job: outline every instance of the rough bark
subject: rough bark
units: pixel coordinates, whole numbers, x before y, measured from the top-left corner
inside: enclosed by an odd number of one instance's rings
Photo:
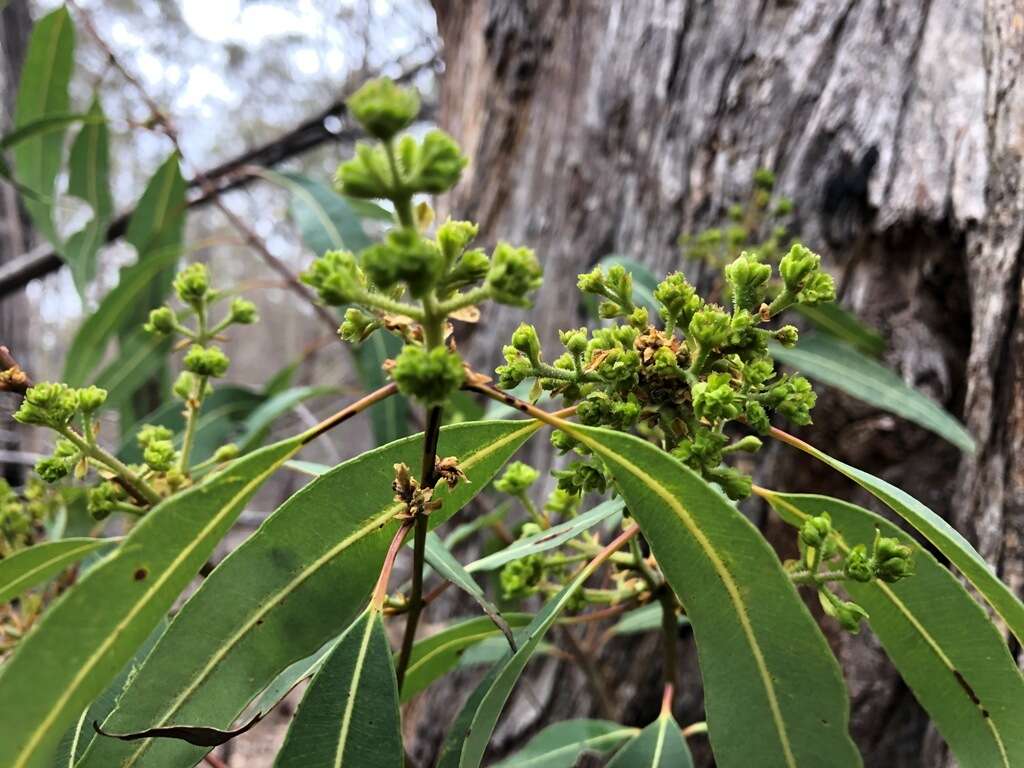
[[[980,444],[972,459],[918,428],[834,394],[822,398],[807,436],[840,456],[909,490],[964,530],[1017,590],[1024,584],[1024,391],[1024,329],[1021,294],[1024,193],[1021,188],[1024,87],[1017,79],[1024,53],[1024,5],[1020,2],[961,3],[956,0],[716,2],[677,0],[492,0],[469,3],[435,0],[446,63],[439,122],[462,142],[474,163],[449,202],[453,214],[480,221],[483,240],[506,239],[537,248],[548,275],[531,316],[551,345],[557,329],[581,324],[574,276],[611,252],[626,254],[661,272],[683,267],[697,280],[701,270],[680,262],[678,235],[720,223],[729,204],[746,198],[755,168],[774,169],[781,192],[795,199],[800,236],[844,275],[844,302],[888,337],[887,360],[903,377],[964,417]],[[938,765],[947,760],[942,744],[868,632],[856,637],[832,637],[850,686],[854,734],[869,766]],[[596,712],[594,701],[575,673],[546,661],[527,684],[537,702],[517,697],[499,734],[498,750],[551,719]],[[635,723],[651,715],[657,671],[634,667],[649,649],[610,647],[603,656],[606,674],[619,682],[620,716]],[[844,483],[790,453],[774,450],[764,463],[764,481],[778,488],[843,493],[867,504]],[[522,316],[517,310],[498,310],[469,339],[469,355],[483,370],[494,366],[494,354]],[[431,713],[416,753],[427,758],[459,697],[446,687],[417,708]],[[692,684],[676,712],[683,721],[700,719],[699,690]],[[688,647],[686,680],[699,679]],[[537,440],[532,458],[544,461],[547,449]],[[776,539],[779,526],[767,518],[767,533]]]

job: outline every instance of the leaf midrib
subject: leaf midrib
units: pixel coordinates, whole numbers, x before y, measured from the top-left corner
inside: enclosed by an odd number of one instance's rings
[[[341,723],[338,745],[336,750],[334,764],[335,768],[341,768],[345,749],[345,745],[350,727],[356,699],[359,693],[359,685],[376,618],[371,614],[367,615],[366,628],[363,635],[350,682],[346,704]]]

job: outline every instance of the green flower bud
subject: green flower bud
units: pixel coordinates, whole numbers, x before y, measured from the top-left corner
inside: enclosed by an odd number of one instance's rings
[[[817,548],[821,548],[831,533],[831,519],[827,512],[822,514],[808,518],[803,524],[800,531],[800,538],[806,546]]]
[[[601,267],[595,267],[591,272],[578,275],[577,287],[581,292],[600,295],[608,295],[610,291],[607,286],[604,271]]]
[[[501,241],[492,252],[491,265],[486,282],[495,301],[512,306],[529,307],[531,302],[527,295],[539,288],[542,282],[542,269],[533,250],[525,247],[515,247]]]
[[[374,317],[357,308],[351,307],[346,310],[344,319],[339,329],[339,334],[343,340],[355,343],[360,343],[370,336],[374,331],[381,327],[381,323]]]
[[[749,386],[757,387],[770,379],[774,376],[774,361],[769,357],[765,356],[755,358],[746,362],[743,367],[743,375],[744,379]]]
[[[718,484],[729,498],[736,501],[749,497],[752,487],[752,478],[736,469],[724,465],[704,471],[706,478]]]
[[[102,520],[109,516],[116,508],[118,503],[126,499],[126,494],[120,486],[110,481],[106,481],[88,491],[87,500],[87,510],[92,517],[97,520]]]
[[[911,548],[900,543],[898,539],[886,537],[880,537],[877,542],[874,549],[875,573],[880,580],[891,583],[913,574],[912,552]]]
[[[737,394],[733,388],[731,376],[727,373],[714,372],[710,374],[706,381],[698,382],[691,387],[694,412],[698,418],[714,422],[736,418],[740,413],[740,406]]]
[[[778,329],[772,334],[777,341],[784,347],[791,348],[795,346],[799,337],[798,329],[791,325],[787,325]]]
[[[232,302],[229,309],[229,322],[237,324],[252,324],[258,321],[258,315],[255,303],[241,298],[235,298]]]
[[[787,197],[778,198],[774,211],[774,215],[780,217],[788,216],[793,212],[794,208],[793,200]]]
[[[833,614],[843,628],[847,631],[854,634],[858,633],[860,628],[860,623],[862,619],[868,618],[868,614],[865,610],[855,603],[851,602],[838,601],[834,608]]]
[[[209,293],[209,280],[206,266],[201,263],[193,263],[185,268],[175,277],[173,285],[180,300],[184,303],[198,309],[205,301]]]
[[[607,487],[607,480],[603,472],[595,466],[578,461],[570,464],[566,470],[556,471],[551,474],[558,479],[558,487],[567,492],[578,495],[587,492],[592,491],[603,494]]]
[[[159,425],[144,424],[139,430],[136,437],[139,447],[144,450],[150,444],[157,441],[170,441],[173,437],[173,432],[165,426]]]
[[[173,393],[179,398],[183,400],[187,400],[191,397],[195,384],[196,378],[190,371],[182,371],[177,378],[172,388]]]
[[[578,441],[563,430],[553,430],[550,439],[552,445],[561,456],[574,449],[579,445]]]
[[[668,347],[661,347],[656,349],[651,359],[651,368],[654,374],[661,377],[676,379],[681,379],[685,375],[679,364],[677,354]]]
[[[780,262],[779,269],[786,290],[795,295],[800,293],[807,278],[820,269],[820,257],[801,244],[794,244]]]
[[[771,389],[770,394],[776,403],[775,410],[796,424],[801,425],[811,424],[810,412],[816,402],[816,395],[809,381],[801,376],[794,376],[789,378],[783,383]]]
[[[699,346],[705,349],[711,349],[719,347],[729,342],[732,330],[730,316],[718,307],[710,306],[697,311],[693,316],[688,325],[688,334]]]
[[[527,491],[540,476],[538,471],[532,467],[522,462],[517,461],[510,464],[501,477],[493,483],[496,490],[511,495],[519,495]]]
[[[535,367],[540,365],[540,342],[536,330],[533,326],[526,323],[521,323],[517,329],[513,332],[511,339],[511,345],[517,350],[525,355]]]
[[[567,331],[559,331],[560,340],[570,354],[577,357],[583,355],[586,350],[588,341],[587,336],[587,330],[586,327]]]
[[[105,403],[108,394],[106,390],[93,385],[77,390],[79,407],[83,413],[90,414],[96,411]]]
[[[633,386],[636,382],[642,366],[640,354],[634,349],[615,348],[607,351],[598,364],[594,369],[595,373],[607,382],[625,388]]]
[[[436,238],[437,245],[444,257],[447,264],[453,264],[472,240],[478,235],[478,224],[466,221],[454,221],[449,219],[437,229]]]
[[[575,494],[569,493],[562,489],[556,488],[549,495],[544,507],[545,511],[562,518],[567,518],[575,515],[581,500],[580,496]]]
[[[678,272],[670,275],[655,288],[654,296],[661,306],[659,312],[666,324],[666,329],[669,333],[676,327],[687,327],[695,313],[703,306],[703,301],[697,294],[696,289],[686,280],[685,276]]]
[[[722,461],[723,450],[729,438],[722,433],[700,427],[694,434],[683,439],[672,452],[681,462],[693,469],[702,472],[712,469],[720,465]]]
[[[34,468],[36,473],[41,479],[47,483],[53,483],[57,482],[69,474],[74,462],[69,462],[67,459],[53,456],[41,459],[37,461]]]
[[[78,391],[62,383],[43,382],[29,388],[19,408],[14,414],[14,418],[21,423],[46,426],[56,429],[66,426],[78,410]]]
[[[798,303],[808,305],[834,301],[836,296],[834,281],[831,275],[825,272],[819,271],[809,276],[805,281],[802,289],[797,295]]]
[[[382,147],[372,146],[364,142],[357,142],[355,149],[355,157],[343,163],[339,166],[335,176],[335,187],[342,195],[363,199],[375,199],[386,198],[392,194],[391,171],[386,152]]]
[[[173,443],[169,440],[152,440],[146,446],[143,452],[143,461],[152,470],[158,472],[165,472],[171,469],[177,458],[177,453],[174,448]]]
[[[759,403],[749,399],[744,406],[744,413],[747,423],[752,429],[760,434],[767,434],[771,428],[770,420],[763,406]]]
[[[406,182],[407,186],[411,191],[438,194],[447,191],[457,183],[468,161],[453,138],[439,130],[432,130],[425,135],[421,143],[417,146],[411,137],[406,137],[400,146],[399,150],[404,159],[403,166],[413,170]]]
[[[226,373],[230,363],[229,359],[219,347],[215,346],[204,347],[198,344],[193,344],[183,359],[183,365],[187,371],[202,377],[221,377]]]
[[[726,447],[723,452],[726,453],[743,452],[754,453],[760,450],[764,443],[757,437],[752,435],[748,435],[734,442]]]
[[[846,559],[843,570],[845,575],[852,580],[864,583],[870,582],[874,577],[874,570],[872,561],[868,554],[865,546],[862,544],[852,548]]]
[[[468,285],[478,282],[486,277],[490,269],[490,260],[481,249],[471,249],[463,253],[447,276],[445,277],[441,286],[441,290],[448,293]]]
[[[397,358],[391,373],[400,391],[407,396],[415,397],[428,406],[441,405],[462,385],[465,375],[461,359],[458,354],[443,347],[436,347],[428,351],[422,347],[414,345],[406,345]]]
[[[174,332],[177,320],[176,315],[173,310],[169,307],[164,306],[151,310],[149,314],[149,320],[143,327],[147,332],[162,335],[168,335]]]
[[[503,352],[507,365],[497,367],[495,371],[498,377],[499,386],[504,389],[512,389],[516,387],[533,374],[533,366],[527,357],[512,346],[504,346]]]
[[[322,257],[315,260],[308,271],[300,275],[301,280],[315,289],[323,302],[329,305],[336,306],[351,303],[357,300],[365,289],[365,278],[356,263],[354,255],[347,251],[328,251]]]
[[[423,238],[414,229],[400,228],[390,231],[384,242],[371,246],[360,253],[360,262],[369,279],[379,288],[388,289],[400,282],[405,282],[414,298],[422,297],[437,281],[443,268],[443,258],[435,244]]]
[[[218,464],[233,460],[235,458],[240,454],[240,450],[237,445],[230,443],[217,449],[213,457],[214,463]]]
[[[770,266],[759,262],[751,255],[745,252],[734,261],[725,267],[725,276],[732,292],[733,307],[737,309],[753,310],[760,305],[764,293],[763,286],[771,276],[772,270]]]
[[[510,562],[504,566],[499,575],[503,596],[507,599],[527,597],[534,592],[537,584],[542,580],[544,572],[542,556],[537,555],[532,555]]]
[[[383,141],[387,141],[414,121],[420,110],[420,99],[415,89],[399,87],[389,78],[378,78],[367,82],[356,91],[346,102],[349,113],[359,122],[368,133]]]

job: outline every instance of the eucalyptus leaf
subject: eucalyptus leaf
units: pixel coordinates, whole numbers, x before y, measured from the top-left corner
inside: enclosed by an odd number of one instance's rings
[[[92,569],[48,611],[33,632],[22,641],[0,672],[0,711],[4,712],[3,733],[0,742],[0,764],[8,768],[30,768],[48,764],[63,733],[109,684],[161,620],[263,481],[301,447],[298,438],[270,446],[238,461],[220,475],[159,504],[140,520],[114,554]]]
[[[47,117],[66,116],[69,110],[69,86],[73,65],[75,35],[73,23],[66,7],[61,6],[36,22],[32,30],[24,60],[15,104],[14,131],[23,130]],[[61,242],[53,222],[53,203],[56,178],[62,164],[65,127],[58,125],[51,130],[36,132],[31,136],[14,144],[14,175],[18,182],[34,192],[34,196],[24,196],[23,202],[37,229],[59,250]]]
[[[415,644],[411,653],[401,693],[401,703],[405,702],[428,687],[433,682],[457,667],[467,649],[486,639],[500,637],[501,632],[488,617],[473,617],[453,624]],[[510,627],[519,628],[528,625],[533,618],[530,614],[512,613],[504,615]],[[508,644],[503,643],[506,650]]]
[[[638,634],[650,631],[661,630],[663,609],[659,602],[653,602],[623,614],[619,621],[608,630],[609,635],[627,635]],[[682,614],[678,620],[679,626],[686,626],[690,621]]]
[[[852,599],[868,612],[870,625],[903,678],[943,735],[962,766],[1012,766],[1024,764],[1024,680],[1000,633],[955,577],[911,537],[880,516],[849,503],[825,496],[760,492],[786,522],[799,528],[808,517],[829,513],[834,530],[842,537],[839,550],[845,554],[856,544],[870,545],[877,531],[911,548],[914,575],[891,584],[875,580],[868,583],[843,582]]]
[[[545,728],[537,734],[518,752],[496,764],[491,768],[563,768],[576,764],[583,754],[605,755],[640,733],[639,729],[604,720],[576,719],[556,723]]]
[[[1006,623],[1009,629],[1020,642],[1024,642],[1024,605],[1008,586],[999,580],[985,560],[958,531],[920,501],[893,485],[868,473],[839,461],[801,440],[778,430],[773,430],[773,435],[809,454],[854,481],[899,515],[924,536],[960,571]]]
[[[302,488],[269,517],[251,537],[221,562],[184,606],[122,697],[118,708],[102,727],[124,732],[185,722],[225,727],[288,665],[310,654],[346,628],[362,611],[399,523],[391,486],[396,462],[417,465],[423,448],[420,434],[374,450],[339,465]],[[538,426],[535,422],[476,422],[442,428],[438,453],[457,456],[468,479],[449,492],[443,484],[434,496],[445,503],[430,515],[431,526],[440,525],[481,490]],[[201,760],[202,750],[177,742],[140,742],[131,745],[113,741],[93,742],[80,765],[98,768],[139,766],[157,768]]]
[[[22,594],[26,590],[51,578],[90,553],[117,543],[110,539],[78,538],[69,538],[39,543],[15,552],[7,557],[0,560],[0,604],[6,603]]]
[[[584,445],[606,464],[633,518],[638,522],[668,582],[682,602],[695,634],[705,691],[705,704],[710,738],[718,766],[789,765],[859,766],[862,761],[848,734],[849,705],[839,668],[821,633],[773,551],[757,530],[723,495],[669,454],[633,435],[552,420]]]
[[[834,301],[812,305],[804,304],[796,304],[791,308],[811,321],[815,328],[852,346],[873,358],[880,358],[886,349],[885,339],[876,331]]]
[[[306,768],[313,765],[358,768],[402,768],[404,760],[398,703],[398,692],[391,652],[380,611],[370,607],[346,630],[313,679],[302,700],[274,764],[275,768]]]
[[[609,764],[607,768],[692,768],[693,764],[692,756],[681,733],[680,727],[669,712],[662,712],[658,719],[646,727],[620,750]],[[827,755],[820,756],[827,760]]]
[[[484,557],[467,565],[464,569],[469,573],[492,570],[502,567],[506,563],[555,548],[576,537],[623,509],[624,505],[620,499],[605,501],[587,512],[546,529],[534,535],[517,540],[505,548]]]
[[[940,436],[963,451],[973,453],[975,447],[973,438],[963,425],[934,401],[904,383],[902,379],[882,364],[834,338],[819,334],[803,336],[795,348],[786,348],[775,342],[770,343],[771,354],[779,361],[799,371],[810,378],[836,388],[868,404],[902,417]]]
[[[97,252],[105,240],[107,230],[113,211],[113,202],[110,189],[109,170],[109,135],[105,117],[99,99],[95,97],[88,113],[89,121],[83,124],[71,148],[69,163],[69,181],[68,192],[88,204],[92,211],[92,218],[69,238],[62,251],[64,257],[70,266],[75,283],[80,295],[84,295],[85,288],[92,280],[95,274]]]

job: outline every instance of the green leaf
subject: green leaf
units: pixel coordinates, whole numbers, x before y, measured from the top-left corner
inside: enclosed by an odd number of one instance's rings
[[[662,712],[658,719],[646,727],[617,753],[607,768],[693,768],[692,756],[681,733],[680,727],[669,712]],[[825,754],[820,754],[816,762],[821,765]]]
[[[624,742],[640,733],[639,729],[603,720],[576,719],[556,723],[545,728],[533,737],[521,750],[493,766],[493,768],[564,768],[571,765],[576,765],[580,757],[587,753],[604,755],[620,746]]]
[[[16,100],[14,122],[15,129],[23,129],[45,117],[68,114],[69,109],[68,88],[72,71],[75,40],[73,23],[66,8],[60,7],[38,21],[33,28],[24,62]],[[19,182],[35,192],[39,198],[26,197],[23,202],[36,227],[56,248],[61,246],[53,221],[53,202],[56,177],[62,164],[64,136],[64,128],[58,127],[19,142],[14,147],[14,173]]]
[[[262,716],[274,709],[281,700],[300,682],[314,675],[320,668],[326,658],[336,646],[341,636],[331,639],[314,653],[289,665],[267,686],[247,709],[247,715],[243,716],[242,720],[248,722],[253,716]]]
[[[398,704],[398,692],[391,652],[380,611],[371,608],[364,612],[344,634],[313,680],[305,694],[274,764],[275,768],[306,768],[311,765],[359,768],[402,768],[404,761]]]
[[[885,341],[875,329],[865,324],[854,315],[836,303],[829,302],[815,305],[797,304],[792,308],[808,319],[817,329],[851,345],[865,354],[875,358],[881,357],[885,350]]]
[[[99,99],[95,97],[88,114],[91,120],[83,125],[70,149],[68,193],[88,203],[92,211],[92,217],[86,225],[69,238],[62,251],[64,258],[70,266],[73,278],[80,295],[84,295],[85,289],[95,275],[97,252],[105,240],[107,228],[113,213],[113,203],[110,190],[109,171],[109,143],[108,130],[104,114]]]
[[[503,658],[493,666],[463,706],[447,736],[438,764],[438,768],[478,768],[502,710],[520,676],[546,633],[578,590],[601,563],[596,557],[579,570],[560,592],[550,599],[522,632],[518,649],[513,653],[507,652]]]
[[[157,640],[166,628],[168,622],[165,617],[155,628],[100,696],[93,701],[81,714],[73,726],[66,731],[57,750],[57,754],[53,764],[56,768],[73,768],[75,762],[80,757],[88,739],[93,732],[92,723],[101,721],[112,711],[121,692],[135,670],[155,644]]]
[[[512,649],[515,650],[515,641],[510,627],[497,608],[486,596],[483,590],[461,564],[449,551],[438,535],[431,530],[427,535],[425,550],[425,556],[427,563],[445,579],[457,586],[471,597],[480,607],[486,615],[503,634]]]
[[[829,755],[829,766],[860,766],[860,758],[848,734],[848,699],[839,668],[825,640],[772,550],[754,526],[719,492],[670,455],[636,436],[554,420],[558,426],[592,450],[607,466],[633,518],[638,522],[667,580],[681,600],[694,631],[705,689],[705,702],[710,738],[718,766],[782,765],[791,766],[821,764],[821,755]]]
[[[1001,582],[984,559],[958,531],[920,501],[887,482],[868,473],[837,460],[801,440],[778,430],[773,430],[773,435],[816,458],[854,481],[899,515],[924,536],[953,564],[957,567],[1006,623],[1009,629],[1020,642],[1024,642],[1024,606],[1009,587]]]
[[[422,436],[412,436],[343,463],[302,488],[269,517],[254,534],[223,561],[182,608],[121,699],[120,706],[104,725],[110,731],[127,731],[184,722],[226,727],[284,667],[313,652],[339,633],[362,611],[399,523],[393,516],[402,508],[393,500],[394,463],[403,462],[414,467],[421,458]],[[450,492],[443,485],[434,496],[445,503],[429,517],[432,526],[441,524],[482,490],[505,462],[539,426],[534,422],[477,422],[442,428],[439,455],[456,455],[469,479]],[[93,742],[82,765],[98,768],[138,766],[175,766],[202,758],[202,751],[181,743]]]
[[[114,554],[89,571],[76,586],[46,612],[40,624],[20,645],[0,673],[0,711],[4,712],[4,738],[0,740],[0,765],[10,768],[24,768],[46,765],[65,730],[111,681],[172,606],[262,482],[302,446],[297,438],[268,447],[236,462],[218,476],[158,505],[141,519]]]
[[[915,574],[896,583],[844,581],[844,586],[853,600],[868,612],[870,625],[900,673],[949,744],[961,765],[1012,766],[1024,763],[1024,680],[999,632],[959,581],[914,539],[883,518],[857,506],[825,496],[760,492],[786,522],[799,528],[808,517],[828,512],[835,530],[841,535],[840,550],[845,553],[855,544],[871,544],[876,530],[911,547]]]
[[[585,513],[544,530],[537,534],[517,540],[505,548],[471,563],[464,568],[469,573],[493,570],[501,567],[507,563],[531,555],[540,553],[559,546],[572,539],[623,509],[622,500],[610,500],[602,503]]]
[[[179,170],[177,156],[173,154],[151,179],[130,222],[126,239],[136,247],[138,258],[136,263],[121,270],[118,284],[105,296],[97,310],[88,317],[76,333],[65,363],[63,380],[74,386],[81,386],[92,381],[103,358],[109,341],[117,334],[130,334],[140,326],[149,310],[161,303],[169,290],[174,266],[182,251],[184,196],[185,185]]]
[[[358,251],[372,244],[363,229],[360,218],[348,199],[337,194],[326,185],[301,174],[290,172],[277,172],[264,169],[258,173],[263,177],[289,191],[291,195],[290,212],[305,244],[315,255],[322,255],[325,251],[339,249]]]
[[[501,632],[488,617],[475,617],[451,625],[414,645],[411,653],[401,694],[401,702],[405,703],[438,679],[457,667],[465,650],[485,639],[500,637]],[[533,618],[530,614],[513,613],[504,616],[510,627],[519,628],[528,625]]]
[[[31,121],[19,127],[0,137],[0,149],[7,150],[26,140],[46,135],[55,131],[59,131],[76,123],[91,123],[102,122],[103,118],[90,114],[74,113],[48,115]]]
[[[172,339],[148,333],[141,326],[121,340],[117,356],[95,378],[95,384],[109,392],[104,407],[114,411],[130,404],[131,399],[141,386],[157,374],[165,365],[172,346]],[[180,403],[174,403],[178,412],[182,411]]]
[[[77,538],[67,538],[62,540],[40,543],[16,552],[0,561],[0,604],[6,603],[17,597],[28,589],[49,579],[88,554],[116,542],[109,539]]]
[[[270,428],[276,420],[306,400],[325,395],[339,393],[339,388],[330,386],[303,386],[288,389],[271,397],[258,406],[245,420],[243,434],[238,441],[240,449],[244,453],[258,446],[265,438]]]
[[[836,388],[870,405],[902,417],[940,436],[967,453],[973,453],[975,449],[973,438],[962,424],[931,399],[905,384],[900,377],[881,364],[843,343],[823,335],[809,335],[800,339],[797,347],[788,349],[775,342],[770,343],[771,354],[779,361],[798,370],[810,378]]]
[[[661,629],[663,608],[659,602],[653,602],[628,612],[623,615],[618,622],[609,629],[608,633],[612,635],[632,635]],[[680,615],[678,621],[680,626],[685,626],[690,623],[684,615]]]
[[[382,367],[387,359],[397,357],[403,345],[401,339],[379,330],[361,344],[354,346],[352,350],[361,384],[368,393],[375,390],[390,382]],[[371,410],[370,415],[373,432],[376,442],[380,444],[394,441],[406,435],[408,428],[408,401],[403,397],[392,396],[379,403]]]

